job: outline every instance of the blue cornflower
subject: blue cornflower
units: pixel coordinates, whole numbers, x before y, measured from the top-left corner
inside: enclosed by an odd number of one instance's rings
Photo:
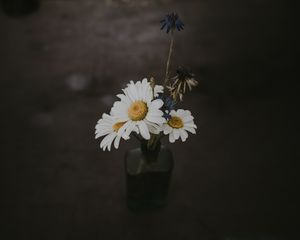
[[[167,120],[171,119],[171,117],[170,113],[173,109],[174,111],[175,104],[176,104],[171,97],[165,97],[167,98],[160,97],[159,98],[163,100],[164,104],[161,110],[163,111],[163,117]]]
[[[166,29],[166,33],[169,33],[170,30],[174,31],[176,27],[178,31],[180,31],[184,29],[183,26],[184,26],[183,22],[179,19],[179,17],[177,13],[170,13],[172,14],[167,14],[165,18],[162,20],[161,21],[162,27],[161,25],[161,29],[162,31],[165,27]]]

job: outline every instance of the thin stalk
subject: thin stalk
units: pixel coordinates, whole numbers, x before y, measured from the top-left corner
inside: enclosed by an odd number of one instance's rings
[[[153,148],[153,144],[155,139],[155,135],[150,134],[152,135],[151,136],[147,143],[147,147],[149,150]]]
[[[158,135],[153,134],[152,136],[151,134],[151,138],[148,140],[147,144],[147,148],[150,150],[154,150],[156,148],[157,144],[160,139],[160,134]]]
[[[167,61],[166,66],[165,78],[163,86],[166,87],[169,80],[169,74],[171,61],[171,57],[173,52],[174,44],[174,35],[172,30],[171,33],[171,38],[169,50],[168,57]]]
[[[158,141],[160,141],[163,137],[167,136],[165,135],[161,133],[160,133],[158,137]]]

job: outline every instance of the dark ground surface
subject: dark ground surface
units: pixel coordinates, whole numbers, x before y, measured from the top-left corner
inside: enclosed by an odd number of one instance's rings
[[[297,66],[296,7],[288,1],[242,1],[238,0],[222,1],[125,0],[87,1],[74,0],[48,1],[44,0],[35,14],[22,18],[9,18],[0,12],[1,154],[2,185],[1,204],[1,239],[217,239],[227,240],[240,239],[299,239],[299,209],[297,195],[299,191],[299,176],[296,164],[299,159],[298,114],[296,75]],[[123,143],[118,151],[102,152],[94,138],[94,125],[103,112],[108,111],[121,87],[131,79],[136,80],[153,75],[158,79],[162,76],[168,45],[168,36],[159,30],[158,21],[171,9],[178,10],[186,24],[186,29],[176,37],[175,63],[179,65],[186,65],[193,69],[200,83],[199,88],[186,97],[183,105],[193,112],[198,129],[197,135],[189,137],[186,143],[167,144],[173,151],[176,163],[171,186],[168,206],[161,211],[133,213],[127,209],[125,201],[125,178],[123,162],[125,151],[136,146],[137,142]]]

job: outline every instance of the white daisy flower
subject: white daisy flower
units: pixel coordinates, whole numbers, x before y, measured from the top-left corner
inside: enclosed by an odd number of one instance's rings
[[[157,126],[162,124],[166,121],[163,117],[163,112],[159,109],[163,106],[163,102],[161,99],[157,99],[153,100],[153,95],[155,94],[146,78],[142,82],[138,80],[135,84],[132,80],[128,85],[127,88],[123,89],[124,94],[116,95],[122,100],[115,103],[111,111],[111,115],[116,117],[120,122],[127,122],[119,129],[118,135],[123,135],[124,133],[127,138],[133,130],[137,127],[139,132],[143,138],[147,140],[150,139],[150,132],[156,133]],[[157,94],[164,89],[158,88],[156,91]]]
[[[159,95],[159,93],[163,93],[164,91],[164,87],[160,85],[155,85],[153,91],[154,91],[153,95],[154,93],[154,97],[158,97]]]
[[[117,150],[118,148],[121,137],[126,140],[130,138],[124,135],[126,134],[117,135],[119,134],[117,134],[121,127],[124,126],[125,122],[121,122],[119,121],[114,117],[104,113],[101,118],[97,123],[97,124],[95,128],[95,136],[96,140],[97,138],[105,136],[101,142],[100,144],[100,148],[102,148],[104,152],[107,147],[108,151],[112,150],[111,149],[112,142],[114,141],[114,146]]]
[[[195,129],[198,127],[195,125],[193,120],[194,118],[191,114],[191,112],[187,110],[178,109],[177,111],[173,110],[170,113],[171,118],[164,124],[163,125],[163,131],[165,135],[169,135],[169,141],[172,143],[179,139],[179,136],[183,142],[185,142],[188,136],[188,132],[190,132],[194,134],[196,133]]]

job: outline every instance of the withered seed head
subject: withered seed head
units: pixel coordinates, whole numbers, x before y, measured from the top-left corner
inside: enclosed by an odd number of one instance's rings
[[[199,84],[198,83],[194,78],[195,75],[186,69],[187,68],[180,67],[177,70],[177,75],[170,80],[174,81],[168,86],[167,87],[170,92],[170,94],[174,100],[175,102],[179,98],[180,101],[183,101],[183,96],[186,92],[187,87],[188,88],[190,92],[191,91],[193,87],[197,86]]]

